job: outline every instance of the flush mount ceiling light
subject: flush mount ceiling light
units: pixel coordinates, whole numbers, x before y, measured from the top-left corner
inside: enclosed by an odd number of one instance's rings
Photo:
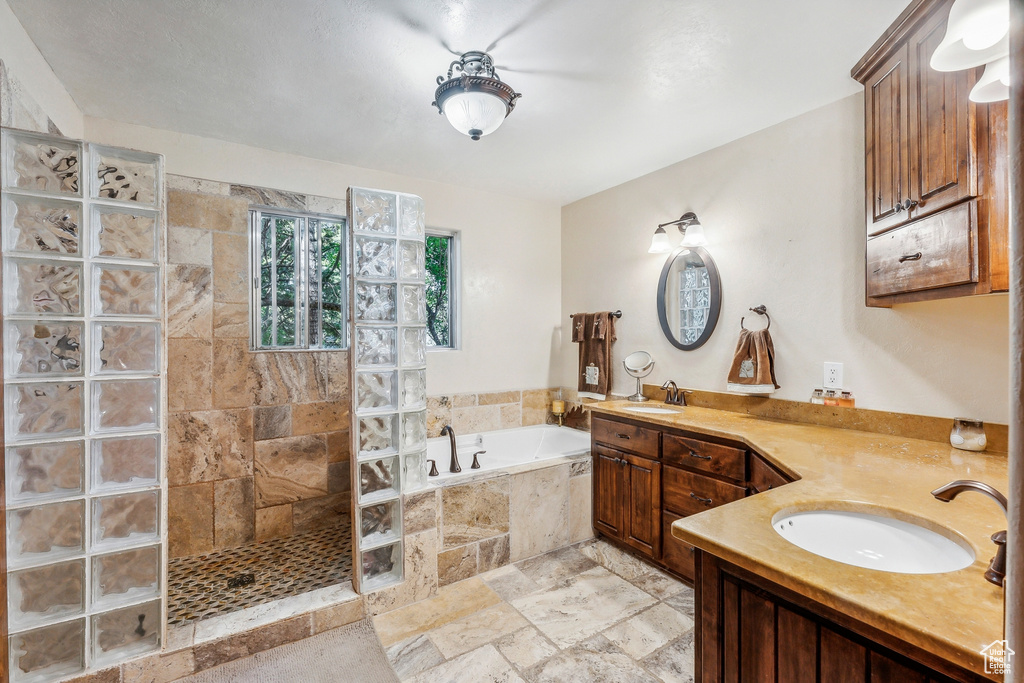
[[[678,227],[679,232],[684,236],[680,246],[685,247],[705,246],[707,242],[703,228],[695,213],[687,212],[682,215],[680,219],[658,225],[651,242],[649,253],[668,253],[673,249],[665,228],[673,225]]]
[[[495,131],[514,108],[516,101],[522,95],[500,80],[496,73],[492,58],[487,52],[469,51],[451,63],[446,76],[438,76],[433,105],[437,107],[440,114],[444,114],[455,129],[476,140]]]
[[[1009,51],[1009,0],[956,0],[950,9],[945,36],[931,57],[930,66],[937,71],[956,71],[981,66],[1008,55]]]

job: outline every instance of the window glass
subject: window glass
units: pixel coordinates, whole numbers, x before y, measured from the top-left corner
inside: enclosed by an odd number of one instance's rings
[[[457,326],[455,302],[457,291],[457,235],[450,233],[445,234],[428,232],[426,239],[426,302],[427,346],[433,348],[457,348]]]

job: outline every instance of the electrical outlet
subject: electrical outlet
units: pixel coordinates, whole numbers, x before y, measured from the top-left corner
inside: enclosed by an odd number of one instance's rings
[[[843,364],[838,362],[824,362],[824,369],[823,387],[827,389],[843,389]]]

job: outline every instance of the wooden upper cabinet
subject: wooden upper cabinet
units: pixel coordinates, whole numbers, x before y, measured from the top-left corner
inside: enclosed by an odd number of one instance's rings
[[[914,75],[909,102],[909,181],[907,198],[911,199],[910,217],[915,218],[938,211],[978,195],[978,173],[976,157],[977,125],[974,108],[968,98],[975,81],[972,71],[940,72],[929,67],[931,56],[945,35],[947,12],[938,12],[931,15],[919,29],[910,35],[908,47],[910,73]]]
[[[889,306],[898,303],[1007,291],[1007,186],[1006,103],[983,105],[971,103],[968,96],[982,69],[940,73],[930,68],[930,58],[944,36],[952,0],[914,0],[853,69],[852,74],[865,88],[866,257],[866,303],[870,306]]]
[[[903,208],[904,189],[909,185],[908,119],[909,79],[908,50],[905,46],[897,51],[874,72],[873,77],[866,85],[866,161],[868,190],[866,203],[869,235],[878,234],[904,222],[907,218]]]

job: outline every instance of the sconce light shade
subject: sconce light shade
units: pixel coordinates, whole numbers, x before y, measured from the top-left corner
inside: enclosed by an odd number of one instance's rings
[[[981,78],[971,91],[969,99],[977,103],[986,103],[1007,100],[1010,94],[1010,64],[1009,57],[1007,56],[988,64]]]
[[[670,252],[672,248],[666,232],[663,227],[658,227],[655,232],[649,249],[649,253],[666,253]]]
[[[685,231],[681,246],[686,247],[695,247],[707,245],[707,240],[701,223],[695,218],[685,227]]]
[[[1009,55],[1009,0],[955,0],[950,10],[945,36],[931,57],[930,67],[938,71],[955,71],[977,67]]]

